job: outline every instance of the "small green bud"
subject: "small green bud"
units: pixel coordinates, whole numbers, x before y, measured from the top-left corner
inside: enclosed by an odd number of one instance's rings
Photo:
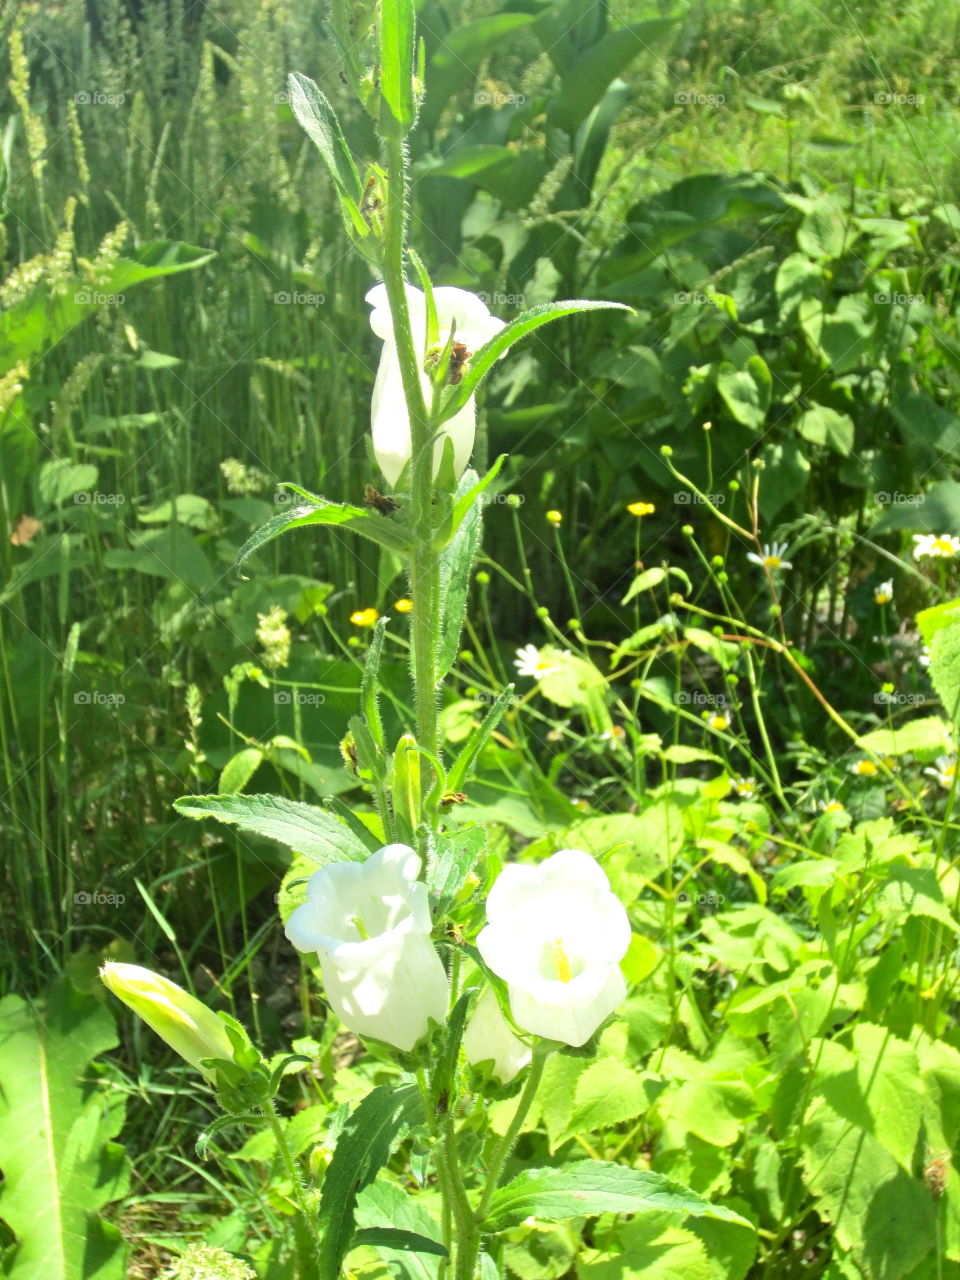
[[[459,652],[459,659],[466,663],[472,662],[474,659],[474,655],[472,651],[467,649],[464,649]]]
[[[545,619],[549,618],[549,611],[546,607],[540,606],[536,611],[537,617],[541,619]]]
[[[729,580],[729,574],[725,570],[721,570],[716,575],[718,583],[722,584],[726,584]]]
[[[485,571],[480,570],[475,575],[475,580],[478,585],[484,586],[489,584],[490,580],[490,575]]]
[[[691,537],[694,535],[694,531],[693,526],[686,524],[682,526],[681,533],[686,537]]]
[[[673,448],[667,444],[661,445],[660,452],[664,458],[668,458],[672,457],[673,452]]]
[[[506,505],[514,509],[519,509],[523,501],[521,496],[513,493],[506,495]]]
[[[568,620],[566,625],[568,630],[575,631],[581,630],[582,625],[580,620],[576,618]]]

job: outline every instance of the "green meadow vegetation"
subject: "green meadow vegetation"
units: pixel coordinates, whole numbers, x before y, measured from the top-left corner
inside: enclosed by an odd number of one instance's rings
[[[689,0],[354,0],[14,0],[0,15],[0,907],[0,1274],[19,1280],[389,1280],[960,1280],[960,947],[957,734],[960,694],[960,11],[932,0]],[[373,968],[394,1023],[357,1016],[348,957],[377,938],[406,919],[393,975]],[[477,397],[471,466],[453,437]],[[618,956],[601,948],[630,925]]]

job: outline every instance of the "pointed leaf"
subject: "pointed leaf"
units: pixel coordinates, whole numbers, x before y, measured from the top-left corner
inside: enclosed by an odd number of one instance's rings
[[[336,862],[365,860],[370,851],[345,824],[318,807],[280,797],[265,795],[208,795],[183,797],[174,802],[174,808],[183,816],[196,819],[211,817],[246,832],[267,838],[294,849],[321,864]]]
[[[317,147],[334,181],[340,189],[355,205],[359,203],[362,193],[361,179],[343,135],[333,108],[315,83],[307,77],[295,72],[288,76],[288,85],[291,108],[300,124]]]
[[[375,510],[321,501],[317,504],[303,505],[278,515],[255,531],[243,546],[237,556],[236,565],[238,570],[248,557],[278,536],[290,529],[319,524],[341,526],[363,535],[392,551],[401,552],[410,547],[411,535],[400,525]]]

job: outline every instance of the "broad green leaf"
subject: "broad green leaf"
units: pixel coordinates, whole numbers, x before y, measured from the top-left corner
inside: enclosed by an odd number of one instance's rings
[[[678,1226],[665,1213],[659,1231],[657,1218],[649,1220],[645,1217],[634,1223],[625,1224],[617,1233],[616,1250],[610,1256],[589,1260],[582,1256],[577,1265],[577,1280],[715,1280],[715,1274],[701,1240],[691,1231]],[[739,1234],[746,1236],[747,1232],[740,1229]]]
[[[801,1133],[801,1154],[806,1188],[813,1194],[819,1217],[832,1224],[835,1239],[843,1250],[849,1251],[861,1274],[897,1280],[910,1274],[932,1248],[935,1237],[935,1203],[920,1180],[906,1173],[870,1133],[838,1115],[825,1100],[816,1100],[808,1114]]]
[[[934,636],[939,630],[960,620],[960,599],[954,599],[920,611],[916,615],[915,621],[925,644],[929,646],[932,642]]]
[[[422,1102],[417,1085],[404,1085],[397,1087],[379,1086],[371,1091],[351,1114],[338,1138],[333,1158],[324,1176],[318,1218],[321,1237],[318,1265],[320,1280],[338,1280],[343,1260],[351,1245],[358,1193],[371,1183],[388,1159],[395,1146],[412,1126],[423,1120]]]
[[[779,305],[779,319],[782,324],[792,322],[802,299],[816,296],[823,279],[822,269],[811,261],[804,253],[793,253],[782,260],[778,267],[775,279],[775,288]]]
[[[427,71],[427,91],[422,110],[422,124],[429,129],[436,125],[450,96],[470,84],[469,72],[475,71],[489,54],[501,47],[515,32],[533,23],[535,14],[505,12],[493,14],[470,21],[456,24],[442,38],[442,42],[431,58]],[[453,154],[459,153],[464,148],[458,147]]]
[[[820,1041],[811,1048],[811,1060],[816,1063],[815,1089],[839,1116],[873,1136],[908,1173],[912,1172],[913,1158],[921,1120],[922,1096],[917,1055],[913,1047],[883,1028],[869,1023],[861,1023],[854,1028],[852,1051],[833,1041]]]
[[[38,481],[38,491],[41,499],[48,507],[57,507],[78,494],[95,488],[98,477],[98,468],[91,464],[76,464],[65,458],[61,458],[46,462],[41,466]]]
[[[761,356],[750,356],[743,369],[738,369],[728,361],[721,362],[717,374],[717,389],[727,408],[736,421],[754,430],[758,430],[763,425],[770,405],[772,390],[772,376]]]
[[[351,1247],[372,1246],[381,1251],[422,1253],[443,1257],[447,1256],[447,1249],[441,1242],[412,1231],[391,1226],[379,1226],[359,1229],[355,1231]]]
[[[205,531],[216,524],[216,509],[209,499],[190,493],[179,495],[152,508],[138,512],[138,517],[141,522],[147,524],[161,524],[173,521]]]
[[[711,1204],[687,1188],[658,1173],[633,1169],[612,1163],[590,1160],[562,1167],[526,1170],[496,1192],[491,1201],[484,1229],[495,1232],[505,1230],[530,1216],[550,1220],[607,1213],[673,1212],[694,1216],[703,1216],[750,1225],[739,1215],[723,1206]]]
[[[896,728],[875,730],[857,739],[857,747],[881,757],[913,754],[932,757],[950,751],[949,728],[947,722],[937,715],[908,721]]]
[[[214,584],[216,576],[213,566],[193,534],[180,524],[173,523],[157,529],[132,530],[128,533],[131,549],[113,548],[104,553],[103,562],[108,569],[129,570],[183,584],[195,593],[202,593]]]
[[[211,817],[251,834],[271,839],[309,857],[320,864],[347,861],[364,861],[370,851],[346,825],[320,808],[281,797],[266,795],[207,795],[182,797],[174,802],[174,808],[183,816],[195,819]]]
[[[380,9],[380,20],[377,25],[380,39],[380,86],[381,94],[395,120],[405,134],[414,120],[416,105],[413,90],[413,69],[415,46],[415,12],[413,0],[383,0]]]
[[[613,1057],[605,1057],[589,1065],[577,1082],[574,1106],[564,1137],[576,1134],[597,1132],[634,1118],[647,1110],[650,1104],[640,1075]]]
[[[112,1140],[123,1123],[123,1093],[115,1089],[107,1092],[92,1085],[91,1059],[118,1044],[113,1018],[102,1001],[76,991],[63,979],[51,991],[45,1005],[32,1007],[13,994],[0,1001],[0,1163],[4,1171],[0,1191],[0,1217],[16,1236],[16,1244],[5,1257],[4,1274],[19,1280],[49,1280],[82,1276],[86,1280],[123,1280],[126,1246],[118,1231],[99,1216],[99,1209],[127,1193],[128,1172],[122,1148]]]
[[[310,504],[296,507],[275,517],[260,528],[246,541],[237,556],[236,565],[238,570],[248,557],[281,534],[291,529],[316,525],[331,525],[350,529],[395,552],[402,552],[410,547],[411,535],[389,517],[371,509],[313,499]]]
[[[955,723],[960,717],[960,621],[953,621],[951,624],[936,631],[929,646],[930,654],[929,672],[931,681],[941,701],[945,713]]]
[[[797,419],[796,428],[799,435],[809,443],[824,446],[845,457],[849,455],[854,445],[855,431],[854,422],[847,414],[841,413],[828,406],[813,404]]]
[[[464,407],[490,369],[514,344],[545,324],[571,314],[606,309],[615,309],[633,312],[631,307],[616,302],[579,300],[562,300],[530,308],[511,321],[491,339],[472,355],[468,369],[461,382],[444,404],[437,425],[448,420]]]
[[[361,1231],[376,1228],[397,1228],[436,1242],[441,1233],[437,1224],[415,1195],[411,1194],[395,1183],[382,1178],[365,1187],[358,1196],[356,1211],[356,1224]],[[396,1263],[398,1270],[410,1280],[430,1280],[437,1275],[438,1264],[434,1256],[424,1254],[416,1255],[392,1249],[382,1241],[374,1245],[386,1263]]]
[[[313,81],[299,73],[291,73],[288,78],[290,105],[298,121],[316,146],[332,178],[344,195],[355,204],[359,203],[362,193],[361,179],[342,133],[336,114],[326,98]]]
[[[675,25],[671,19],[654,19],[629,25],[607,33],[581,54],[562,77],[560,86],[549,107],[549,118],[552,125],[573,134],[603,96],[611,82],[622,73],[639,53],[653,54],[653,46],[662,40]]]
[[[481,826],[472,826],[463,829],[445,833],[437,837],[435,850],[428,865],[427,882],[437,904],[438,914],[443,914],[477,865],[485,846],[486,830]]]

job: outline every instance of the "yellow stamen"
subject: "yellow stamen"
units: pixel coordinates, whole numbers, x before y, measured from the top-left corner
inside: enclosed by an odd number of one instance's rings
[[[553,941],[553,954],[554,964],[560,981],[567,983],[571,982],[574,976],[570,962],[563,947],[562,940],[558,938]]]

